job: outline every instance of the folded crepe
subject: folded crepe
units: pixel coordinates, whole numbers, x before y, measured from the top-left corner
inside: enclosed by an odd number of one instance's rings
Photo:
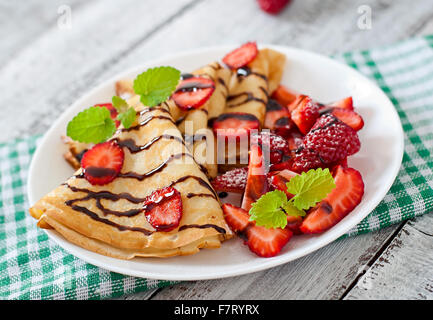
[[[247,66],[240,68],[230,75],[227,101],[224,113],[229,113],[238,112],[250,114],[256,117],[262,126],[264,121],[266,110],[266,106],[268,102],[268,98],[277,87],[281,81],[286,58],[281,52],[266,48],[260,50],[254,60],[250,62]],[[223,163],[219,164],[218,171],[223,172],[245,166],[248,160],[248,151],[238,145],[233,149],[226,148],[219,152],[224,152]]]
[[[256,58],[245,67],[238,69],[237,73],[233,74],[230,80],[229,89],[229,95],[227,98],[227,104],[225,112],[242,112],[251,114],[257,117],[262,125],[263,124],[265,115],[268,98],[277,87],[281,80],[284,68],[286,58],[283,54],[271,49],[266,48],[260,50]]]
[[[84,178],[80,169],[63,184],[45,196],[30,208],[31,215],[38,220],[38,226],[46,228],[53,228],[71,242],[90,250],[112,257],[126,259],[137,257],[164,257],[197,253],[200,248],[218,248],[222,241],[231,237],[232,233],[225,222],[219,201],[204,172],[194,160],[192,155],[186,147],[184,141],[165,104],[152,108],[138,106],[136,110],[140,112],[137,123],[128,129],[120,128],[113,137],[124,150],[124,163],[120,174],[111,182],[102,186],[92,185]],[[168,232],[156,231],[148,222],[142,210],[144,198],[157,190],[171,185],[181,193],[183,214],[178,228]]]
[[[210,120],[214,119],[224,112],[228,93],[228,84],[233,71],[223,68],[218,62],[214,62],[192,72],[192,75],[208,78],[212,80],[215,85],[215,89],[208,101],[199,108],[186,111],[178,107],[174,101],[170,99],[163,104],[169,111],[180,131],[184,135],[188,145],[192,144],[191,149],[195,160],[207,170],[207,175],[212,178],[218,174],[216,147],[215,138],[212,130],[208,130],[208,124]],[[116,95],[130,99],[128,103],[133,106],[140,100],[133,92],[133,82],[129,80],[121,80],[116,83]]]

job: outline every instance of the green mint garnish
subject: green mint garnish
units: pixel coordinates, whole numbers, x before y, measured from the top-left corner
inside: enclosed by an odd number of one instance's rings
[[[93,106],[77,114],[67,125],[67,136],[76,141],[87,143],[99,143],[105,141],[113,135],[116,129],[115,122],[111,119],[110,112],[107,108]]]
[[[249,221],[256,221],[256,224],[268,228],[277,228],[279,227],[284,228],[287,223],[287,218],[282,208],[287,202],[287,197],[284,192],[279,190],[275,190],[267,193],[261,196],[252,206],[249,212],[250,216]]]
[[[113,107],[117,110],[118,113],[121,113],[126,112],[129,107],[126,101],[120,97],[116,96],[113,96],[112,99],[112,103]]]
[[[117,96],[113,96],[112,99],[112,103],[114,107],[117,111],[118,113],[117,120],[118,120],[122,123],[123,127],[127,129],[128,128],[133,124],[137,117],[136,112],[134,108],[128,106],[127,102],[123,99]]]
[[[94,106],[87,109],[76,115],[67,125],[67,136],[76,141],[87,143],[100,143],[110,138],[114,133],[116,129],[115,122],[111,119],[110,112],[106,107],[98,107]],[[171,67],[159,67],[149,69],[137,76],[133,86],[135,93],[141,96],[141,102],[145,105],[151,107],[158,105],[167,99],[175,89],[180,79],[180,71]],[[133,124],[136,119],[136,113],[134,108],[130,107],[124,99],[114,96],[112,99],[112,103],[118,114],[117,118],[122,124],[124,128],[128,128]]]
[[[146,106],[153,107],[165,101],[172,93],[176,88],[179,82],[181,73],[180,71],[172,67],[157,67],[155,68],[151,68],[140,74],[134,81],[133,88],[135,93],[140,96],[141,102]]]
[[[286,194],[282,190],[277,190],[269,192],[260,197],[252,206],[249,212],[250,216],[250,221],[255,221],[257,225],[269,228],[285,228],[287,224],[287,216],[305,216],[305,211],[314,206],[328,195],[335,187],[334,179],[328,169],[313,169],[292,178],[287,184],[287,191],[295,196],[288,201]]]
[[[297,209],[306,210],[314,206],[323,199],[335,188],[335,182],[328,168],[324,169],[319,168],[314,170],[310,170],[294,177],[286,184],[288,192],[296,196],[291,199]]]

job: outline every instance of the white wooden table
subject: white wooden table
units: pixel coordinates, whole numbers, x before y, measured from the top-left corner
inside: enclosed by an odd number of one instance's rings
[[[192,48],[225,44],[237,45],[251,39],[259,42],[295,46],[326,54],[355,49],[365,49],[390,43],[413,36],[433,33],[433,8],[431,0],[362,0],[358,1],[320,0],[296,0],[279,16],[270,16],[260,11],[255,0],[128,0],[124,1],[106,0],[0,0],[0,94],[1,100],[0,141],[45,132],[53,121],[72,103],[87,91],[118,72],[153,58]],[[185,282],[166,288],[123,297],[125,299],[325,299],[433,299],[433,214],[418,218],[372,233],[338,241],[308,256],[276,268],[248,275],[226,279],[195,282]],[[372,9],[372,30],[360,30],[357,25],[359,5],[369,5]],[[65,3],[72,9],[71,29],[63,23]]]

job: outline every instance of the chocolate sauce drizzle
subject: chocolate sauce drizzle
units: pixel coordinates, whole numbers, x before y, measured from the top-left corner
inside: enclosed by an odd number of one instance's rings
[[[245,66],[246,67],[238,68],[237,70],[237,74],[238,78],[242,81],[242,79],[249,76],[249,75],[253,75],[257,76],[261,78],[267,82],[268,80],[266,76],[262,74],[255,72],[252,71],[249,67]]]
[[[185,145],[185,144],[184,140],[180,137],[172,135],[164,134],[154,138],[149,142],[144,145],[138,147],[133,139],[128,139],[122,140],[118,138],[115,138],[114,141],[116,141],[118,145],[122,147],[126,147],[130,152],[134,154],[142,151],[150,149],[151,146],[158,141],[164,139],[177,141]]]
[[[74,192],[79,192],[87,194],[83,197],[66,201],[65,204],[74,210],[82,213],[97,221],[114,227],[121,231],[135,231],[140,232],[146,235],[151,235],[154,231],[138,227],[131,227],[118,224],[108,219],[100,217],[99,215],[85,207],[75,204],[78,202],[90,200],[94,199],[98,208],[105,215],[114,215],[120,217],[133,217],[148,209],[144,206],[124,211],[117,211],[106,208],[100,201],[104,199],[116,202],[122,199],[134,204],[141,204],[147,199],[136,197],[128,193],[120,193],[118,194],[107,191],[92,191],[88,189],[75,187],[65,183],[64,185]],[[122,147],[126,147],[131,153],[137,153],[148,149],[154,144],[162,139],[175,140],[180,142],[185,145],[184,140],[177,136],[164,134],[154,138],[144,145],[140,146],[136,145],[135,141],[131,139],[126,139],[122,140],[118,138],[113,139]],[[192,154],[184,152],[172,155],[165,161],[153,169],[143,174],[139,174],[134,172],[120,173],[116,178],[133,178],[141,181],[161,171],[172,161],[187,156],[193,158]],[[200,177],[189,175],[180,178],[169,185],[171,187],[189,179],[194,179],[201,185],[208,189],[213,194],[201,193],[188,193],[186,198],[199,197],[212,197],[217,199],[216,193],[210,184]],[[154,119],[167,119],[174,123],[171,117],[152,115],[133,127],[120,129],[123,131],[137,130]],[[184,225],[178,230],[181,231],[190,228],[213,228],[221,233],[226,233],[226,230],[218,226],[211,224],[203,225]],[[141,116],[150,111],[157,110],[170,114],[167,109],[160,107],[147,108],[138,113]],[[84,178],[84,171],[74,176],[78,179]],[[200,170],[204,171],[202,165]]]
[[[228,105],[229,108],[233,108],[242,105],[251,101],[256,101],[261,103],[265,105],[266,107],[267,103],[263,99],[257,98],[250,92],[243,92],[235,95],[231,95],[227,97],[227,101]],[[234,104],[230,104],[230,101],[240,98],[240,97],[245,96],[245,99],[239,102]]]

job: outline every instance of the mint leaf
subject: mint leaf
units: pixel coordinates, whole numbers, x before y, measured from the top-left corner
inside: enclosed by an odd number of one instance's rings
[[[306,214],[306,212],[295,207],[295,206],[292,201],[288,201],[288,202],[282,205],[282,207],[285,212],[288,216],[292,216],[296,217],[301,216],[305,216]]]
[[[335,187],[335,183],[329,169],[324,169],[319,168],[314,170],[313,169],[291,178],[287,184],[288,192],[295,195],[291,200],[296,208],[300,210],[305,210],[316,205],[319,202],[325,198]]]
[[[113,106],[117,111],[118,113],[122,113],[127,111],[128,107],[128,106],[127,102],[123,99],[117,96],[113,96],[112,98],[112,102]]]
[[[126,111],[118,114],[117,119],[122,122],[123,127],[127,129],[133,124],[136,119],[137,115],[135,109],[131,107],[129,107]]]
[[[133,89],[136,94],[140,95],[140,100],[145,106],[152,107],[164,102],[172,93],[175,89],[180,79],[180,71],[171,67],[158,67],[149,69],[137,76],[138,77],[134,80]]]
[[[67,125],[67,136],[76,141],[87,143],[99,143],[105,141],[113,135],[116,129],[115,122],[111,119],[110,112],[106,107],[91,107],[77,114]]]
[[[287,205],[287,197],[285,193],[279,190],[275,190],[267,193],[261,196],[252,206],[249,212],[250,216],[250,221],[255,221],[257,226],[262,226],[266,228],[284,228],[287,224],[287,217],[285,213],[282,209],[282,207]]]
[[[123,99],[117,96],[113,96],[112,99],[112,103],[114,107],[118,113],[117,120],[118,120],[122,123],[123,127],[127,129],[128,128],[133,124],[136,119],[136,112],[134,108],[130,107],[129,106],[127,102]]]

